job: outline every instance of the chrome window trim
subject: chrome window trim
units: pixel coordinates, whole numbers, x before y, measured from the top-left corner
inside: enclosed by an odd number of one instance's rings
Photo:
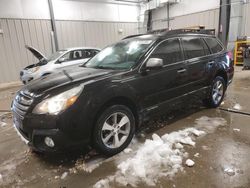
[[[140,65],[139,68],[138,73],[139,73],[143,72],[141,70],[143,65],[146,63],[150,56],[160,44],[166,41],[174,39],[178,39],[180,43],[179,42],[181,51],[182,54],[182,48],[180,40],[180,37],[174,37],[172,38],[168,38],[164,40],[163,40],[160,42],[155,46],[153,48],[151,51]],[[181,61],[169,64],[163,66],[163,68],[177,64],[183,63],[186,61],[184,60],[182,61]]]

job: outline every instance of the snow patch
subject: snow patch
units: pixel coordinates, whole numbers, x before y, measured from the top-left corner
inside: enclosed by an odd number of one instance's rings
[[[241,105],[237,103],[238,104],[236,104],[232,107],[236,110],[241,110],[242,108],[242,106]]]
[[[128,158],[118,161],[117,170],[115,174],[111,175],[106,178],[101,180],[94,185],[94,188],[108,188],[112,182],[118,184],[122,186],[128,186],[137,187],[141,181],[149,186],[155,186],[159,178],[164,177],[172,178],[176,173],[184,170],[183,160],[187,158],[189,154],[185,151],[185,147],[188,146],[195,147],[195,139],[213,131],[220,125],[226,125],[226,120],[222,118],[212,118],[204,116],[195,121],[195,127],[188,128],[174,132],[169,133],[162,136],[155,134],[152,135],[152,139],[146,139],[143,145],[139,145],[137,149],[133,149],[134,152],[130,154]],[[186,162],[186,166],[193,166],[195,162],[190,159],[189,158]]]
[[[68,173],[69,172],[64,172],[61,177],[61,179],[65,179],[67,177]]]
[[[2,127],[4,127],[8,124],[2,121],[0,121],[0,126]]]
[[[189,167],[190,167],[194,166],[195,162],[192,160],[191,159],[187,159],[185,164]]]
[[[200,155],[201,154],[197,153],[193,156],[195,157],[199,157]]]
[[[233,131],[240,132],[240,129],[236,128],[234,128]]]
[[[109,183],[109,179],[103,179],[99,181],[94,185],[94,188],[110,188]]]
[[[80,159],[76,161],[75,167],[74,167],[70,169],[69,168],[70,173],[74,173],[74,174],[78,171],[84,171],[88,173],[90,173],[100,166],[105,160],[105,158],[98,158],[87,162],[84,161],[84,159]]]
[[[227,122],[224,118],[216,117],[212,118],[205,116],[203,116],[201,117],[197,119],[196,119],[195,123],[196,123],[195,127],[204,131],[208,133],[212,133],[220,126],[224,126],[228,123]]]
[[[131,148],[126,148],[125,150],[124,148],[124,153],[129,153],[133,151]]]
[[[232,168],[228,167],[224,169],[224,172],[230,176],[234,176],[235,174],[235,170]]]

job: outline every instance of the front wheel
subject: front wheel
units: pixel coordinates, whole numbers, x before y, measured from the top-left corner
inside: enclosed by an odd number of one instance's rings
[[[93,140],[94,146],[97,150],[106,155],[112,155],[116,154],[120,152],[128,146],[132,139],[135,131],[135,119],[133,114],[129,108],[123,105],[113,105],[102,112],[98,119],[96,124],[95,127],[93,135]]]
[[[203,101],[206,106],[208,107],[217,108],[221,103],[223,101],[226,89],[226,85],[225,80],[220,76],[218,76],[213,80],[210,91],[209,92],[209,97]]]

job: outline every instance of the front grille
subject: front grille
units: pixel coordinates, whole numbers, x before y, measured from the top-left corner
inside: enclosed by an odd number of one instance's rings
[[[22,118],[24,117],[33,101],[32,95],[30,93],[21,91],[21,92],[17,94],[13,102],[13,106],[12,107],[14,112]]]

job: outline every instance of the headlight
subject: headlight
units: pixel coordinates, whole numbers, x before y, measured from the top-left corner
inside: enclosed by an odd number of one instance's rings
[[[38,66],[36,67],[34,67],[30,69],[28,69],[28,72],[33,73],[39,70],[40,67]]]
[[[62,111],[66,109],[73,104],[77,99],[83,89],[83,86],[81,85],[79,86],[74,88],[66,91],[55,96],[44,100],[44,101],[41,102],[34,108],[33,113],[38,114],[46,114],[46,113],[50,114],[55,115]]]

